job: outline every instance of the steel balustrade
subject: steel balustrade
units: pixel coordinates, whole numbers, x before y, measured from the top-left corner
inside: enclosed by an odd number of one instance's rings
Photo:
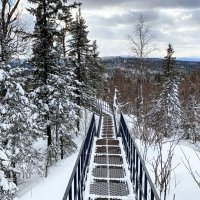
[[[91,153],[92,143],[93,145],[94,136],[96,136],[96,131],[95,118],[94,114],[93,114],[88,132],[84,142],[83,143],[81,147],[80,152],[78,156],[72,173],[66,190],[64,195],[63,200],[82,200],[83,198],[84,183],[85,181],[88,168],[89,161]]]
[[[115,109],[113,105],[112,106],[112,112],[114,124],[115,130],[115,137],[117,137],[117,125],[115,113]]]
[[[136,200],[160,200],[160,199],[155,188],[153,183],[147,170],[145,166],[145,164],[135,142],[133,138],[130,134],[127,126],[124,119],[123,114],[121,114],[120,121],[118,136],[122,137],[122,139],[126,154],[131,173],[131,181],[132,181],[136,197]]]
[[[100,132],[102,120],[102,110],[101,108],[100,113],[99,119],[98,128],[96,134],[97,138],[98,137],[100,136]]]

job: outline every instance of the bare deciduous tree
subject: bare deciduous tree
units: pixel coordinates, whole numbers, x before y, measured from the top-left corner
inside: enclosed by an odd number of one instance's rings
[[[7,61],[13,54],[18,53],[22,43],[20,42],[22,41],[19,36],[20,36],[23,30],[23,26],[20,24],[19,20],[21,12],[19,9],[19,5],[21,0],[0,0],[0,8],[1,6],[0,13],[0,59],[3,61]]]
[[[151,26],[147,23],[143,15],[139,15],[141,16],[138,18],[137,24],[136,24],[132,35],[128,35],[128,39],[130,43],[130,49],[134,56],[137,56],[135,57],[139,58],[139,69],[138,71],[143,74],[144,73],[145,73],[144,59],[148,57],[150,53],[151,53],[156,50],[157,50],[156,45],[156,44],[154,41],[155,38],[151,30]]]
[[[200,189],[200,174],[199,172],[192,169],[190,160],[189,159],[186,155],[184,151],[181,149],[182,152],[184,156],[185,160],[185,162],[182,158],[182,161],[184,165],[188,171],[191,176],[198,186]],[[195,153],[197,157],[198,161],[200,161],[200,157],[198,153],[195,151]]]
[[[157,142],[156,147],[155,147],[158,153],[158,154],[155,159],[152,163],[155,179],[155,185],[158,187],[159,191],[160,198],[162,197],[163,200],[166,200],[167,196],[167,191],[169,190],[170,186],[171,173],[178,165],[174,167],[172,165],[172,161],[174,154],[174,150],[178,143],[178,141],[174,139],[171,141],[166,142],[169,143],[169,147],[167,150],[167,155],[165,156],[163,152],[163,146],[165,142],[162,135],[159,136],[157,136]]]
[[[155,38],[151,30],[151,26],[148,24],[143,15],[140,15],[136,24],[132,35],[128,35],[128,39],[130,43],[130,49],[134,56],[138,58],[138,62],[137,71],[136,69],[138,79],[137,80],[137,84],[136,89],[137,87],[136,96],[137,94],[136,107],[136,111],[138,132],[142,139],[144,140],[144,135],[146,135],[145,119],[144,102],[144,91],[143,87],[144,83],[147,78],[147,66],[145,66],[145,60],[149,55],[151,53],[156,50],[157,50],[156,45],[155,41],[154,43],[154,38]]]

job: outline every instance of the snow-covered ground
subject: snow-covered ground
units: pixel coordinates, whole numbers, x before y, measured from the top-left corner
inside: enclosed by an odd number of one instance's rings
[[[197,156],[196,153],[200,156],[200,152],[194,151],[195,147],[195,146],[191,141],[187,141],[183,140],[177,144],[174,150],[174,154],[172,162],[172,169],[170,184],[170,190],[167,196],[167,199],[172,200],[173,200],[175,194],[175,200],[189,200],[187,199],[195,200],[199,200],[200,198],[200,188],[194,180],[184,164],[184,163],[187,165],[186,157],[189,161],[192,170],[199,181],[200,183],[200,176],[198,176],[198,174],[200,175],[200,161]],[[155,146],[151,146],[148,150],[147,155],[147,168],[149,173],[152,178],[153,181],[154,179],[154,174],[152,165],[155,160],[157,153],[155,149]],[[162,154],[165,160],[167,156],[168,152],[170,148],[170,144],[171,143],[167,142],[165,144],[164,142]],[[131,131],[132,125],[135,117],[131,117],[125,116],[126,121],[130,131]],[[142,150],[143,146],[140,140],[136,140],[139,149]],[[200,142],[199,145],[200,147]]]
[[[82,114],[81,127],[81,133],[79,137],[75,139],[75,141],[78,147],[77,151],[73,154],[64,159],[59,161],[55,164],[49,168],[48,174],[47,178],[34,174],[31,178],[32,179],[25,180],[24,183],[18,186],[19,190],[17,193],[17,197],[13,200],[60,200],[62,199],[68,183],[81,146],[84,139],[85,134],[88,129],[92,115],[91,111],[84,110]],[[41,141],[37,144],[38,148],[42,148],[45,143]],[[96,121],[98,124],[98,116],[96,116]]]
[[[78,154],[78,150],[74,154],[61,161],[58,162],[49,169],[49,174],[47,178],[36,176],[34,176],[23,184],[19,186],[19,190],[17,195],[19,200],[58,200],[62,199],[64,193]],[[191,142],[187,141],[180,141],[175,150],[172,164],[172,168],[174,167],[176,168],[172,171],[170,185],[170,191],[167,198],[172,200],[175,193],[175,200],[189,200],[187,199],[196,200],[200,200],[200,189],[186,168],[183,163],[184,161],[186,164],[185,156],[189,159],[192,169],[198,178],[197,172],[200,174],[200,161],[196,155],[194,150],[194,146]],[[148,160],[149,164],[147,166],[149,172],[153,180],[154,179],[154,175],[151,164],[156,154],[156,153],[153,147],[148,149]],[[163,155],[167,155],[169,147],[169,143],[165,143],[163,147]],[[79,148],[83,140],[83,136],[76,139],[77,145]],[[125,117],[125,119],[129,125],[129,128],[131,128],[131,123],[133,119]],[[87,119],[89,123],[92,114],[88,113]],[[137,140],[138,147],[142,148],[141,141]],[[88,129],[88,122],[87,124],[87,128],[82,128],[83,130]],[[200,176],[198,180],[200,181]],[[83,134],[84,136],[84,130]]]
[[[65,159],[58,162],[49,169],[49,173],[47,178],[36,176],[31,179],[27,182],[19,186],[19,191],[17,195],[19,200],[61,200],[63,196],[73,169],[75,163],[78,155],[78,149],[75,153]],[[80,136],[76,141],[78,146],[80,147],[83,140],[83,137]]]

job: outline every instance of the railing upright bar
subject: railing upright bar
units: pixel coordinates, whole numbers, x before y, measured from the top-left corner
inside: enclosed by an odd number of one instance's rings
[[[99,119],[98,128],[96,134],[97,138],[98,137],[100,136],[100,132],[102,120],[102,109],[101,107]]]
[[[143,200],[141,199],[148,200],[160,200],[154,185],[147,170],[144,162],[135,142],[133,138],[130,134],[128,128],[126,124],[123,116],[121,112],[120,126],[119,129],[119,134],[122,138],[122,140],[124,144],[125,149],[128,162],[131,169],[131,179],[134,185],[134,187],[136,195],[136,200]],[[147,192],[148,186],[151,193],[151,194],[149,198]]]
[[[75,172],[74,179],[74,200],[76,196],[76,194],[77,190],[76,192],[77,188],[77,172]]]
[[[143,190],[142,192],[143,186],[143,180],[142,182],[143,174],[142,164],[140,161],[140,174],[139,178],[140,188],[140,195],[139,199],[142,200],[142,194]]]
[[[145,173],[144,184],[144,200],[147,200],[147,177]]]
[[[69,196],[69,200],[72,200],[72,187],[70,187]]]
[[[115,131],[115,136],[117,139],[118,135],[117,126],[115,112],[113,104],[112,106],[112,111],[114,123]]]
[[[151,189],[151,200],[154,200],[154,194],[152,188]]]
[[[94,137],[96,134],[95,118],[93,114],[88,132],[86,137],[85,140],[82,145],[78,156],[73,170],[64,195],[63,198],[63,200],[74,200],[78,199],[81,200],[83,199],[83,195],[82,195],[84,180],[86,175],[86,171],[89,160],[91,153],[91,148],[93,143]]]

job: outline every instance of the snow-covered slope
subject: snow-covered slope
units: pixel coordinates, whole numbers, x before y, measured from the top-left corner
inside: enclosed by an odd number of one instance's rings
[[[73,169],[79,151],[77,149],[77,152],[68,157],[63,160],[58,162],[49,169],[49,174],[47,178],[42,177],[44,178],[35,177],[35,181],[33,178],[32,181],[31,181],[19,186],[18,199],[19,200],[61,200],[63,196]],[[77,139],[77,146],[81,146],[83,140],[82,136]]]

